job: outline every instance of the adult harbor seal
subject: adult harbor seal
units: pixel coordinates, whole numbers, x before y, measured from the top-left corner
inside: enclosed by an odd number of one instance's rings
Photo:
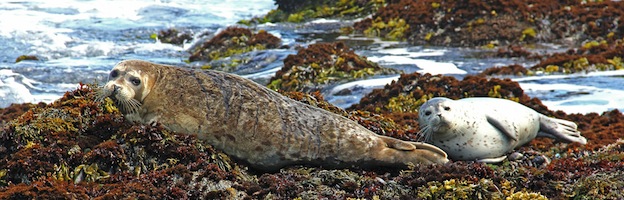
[[[201,139],[230,155],[248,162],[253,167],[263,170],[275,170],[287,165],[299,164],[318,165],[332,167],[371,166],[392,166],[403,167],[411,163],[444,163],[448,161],[446,153],[431,144],[404,141],[375,134],[357,123],[339,115],[293,100],[254,82],[236,75],[211,70],[203,71],[195,71],[137,60],[127,60],[119,63],[111,70],[109,80],[99,92],[99,100],[108,97],[112,98],[128,120],[141,123],[159,123],[173,131],[186,134],[195,134]]]
[[[419,110],[419,123],[421,127],[421,134],[425,137],[425,141],[443,149],[452,160],[476,160],[484,162],[499,162],[507,158],[504,154],[528,142],[538,136],[544,136],[556,138],[569,142],[575,142],[586,144],[586,140],[579,132],[575,123],[565,120],[548,117],[514,101],[496,98],[478,97],[453,100],[442,97],[437,97],[431,99],[421,106]]]

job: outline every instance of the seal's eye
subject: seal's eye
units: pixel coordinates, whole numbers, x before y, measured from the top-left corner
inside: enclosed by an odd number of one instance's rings
[[[450,109],[450,107],[444,107],[445,112],[446,111],[449,111]]]
[[[130,79],[131,83],[136,86],[140,85],[141,81],[140,79],[134,77]]]
[[[110,77],[112,78],[116,78],[119,74],[118,70],[114,70],[110,72]]]
[[[430,111],[426,111],[425,114],[427,116],[431,115],[433,113]]]

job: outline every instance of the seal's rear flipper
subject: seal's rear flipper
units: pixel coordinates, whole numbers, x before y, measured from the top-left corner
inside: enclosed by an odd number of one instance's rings
[[[543,136],[555,138],[563,140],[567,142],[577,142],[582,144],[586,144],[587,140],[581,134],[577,129],[577,125],[573,122],[565,120],[548,117],[541,115],[539,120],[540,124],[540,129],[537,136]]]
[[[409,142],[416,146],[417,151],[418,150],[427,150],[435,153],[440,155],[445,158],[447,158],[448,157],[446,153],[441,149],[433,145],[425,143],[419,142]]]
[[[404,151],[411,151],[417,148],[416,147],[416,146],[408,142],[404,141],[394,138],[379,135],[378,137],[379,137],[386,143],[389,148],[391,148]]]
[[[385,160],[388,162],[396,162],[398,161],[404,163],[412,162],[413,164],[420,163],[445,163],[449,161],[447,155],[444,151],[437,147],[433,145],[425,143],[419,142],[413,142],[405,141],[389,137],[378,135],[378,136],[387,145],[385,156],[379,160]]]

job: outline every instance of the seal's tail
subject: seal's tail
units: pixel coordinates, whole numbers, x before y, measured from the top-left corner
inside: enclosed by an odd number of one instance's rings
[[[587,139],[581,135],[581,134],[577,129],[577,125],[573,122],[561,119],[551,118],[552,117],[541,116],[540,121],[540,131],[538,132],[538,136],[543,136],[556,138],[561,139],[568,142],[577,142],[583,144],[587,144]]]

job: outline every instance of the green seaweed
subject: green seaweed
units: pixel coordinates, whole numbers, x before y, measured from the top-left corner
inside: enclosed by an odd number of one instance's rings
[[[282,5],[279,4],[282,2],[275,2],[279,5],[277,9],[269,11],[265,16],[253,18],[249,20],[242,20],[237,23],[241,24],[250,25],[256,23],[260,24],[265,23],[287,22],[298,23],[313,19],[322,18],[354,18],[364,16],[374,12],[380,8],[385,4],[384,0],[357,1],[355,0],[340,0],[338,1],[329,1],[307,2],[289,2],[291,3],[300,4],[294,9],[285,9],[287,10],[280,9]]]
[[[366,35],[370,37],[380,37],[384,39],[393,40],[404,40],[406,33],[410,30],[410,26],[406,22],[404,19],[399,18],[395,18],[391,19],[387,22],[385,22],[380,18],[376,18],[368,29],[363,32]],[[430,39],[431,35],[428,34],[429,38],[425,37],[425,41],[426,40]]]
[[[477,182],[474,182],[466,180],[448,179],[450,180],[445,180],[441,183],[437,181],[429,182],[428,181],[427,186],[420,187],[418,190],[418,197],[425,199],[502,199],[502,194],[500,193],[489,191],[489,188],[495,187],[492,180],[486,179],[481,179]]]
[[[525,41],[527,39],[532,39],[536,37],[537,35],[537,33],[534,28],[530,27],[525,29],[522,31],[522,36],[520,37],[520,41]]]
[[[386,109],[387,109],[391,112],[412,112],[417,113],[420,106],[433,97],[433,94],[424,95],[419,98],[420,99],[415,99],[413,93],[405,94],[402,93],[398,95],[398,96],[390,98],[388,104],[386,105]]]

